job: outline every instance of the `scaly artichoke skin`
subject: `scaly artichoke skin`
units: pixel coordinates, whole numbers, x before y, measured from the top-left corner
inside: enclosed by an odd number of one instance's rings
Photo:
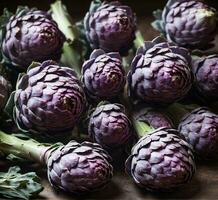
[[[101,146],[95,143],[85,142],[80,144],[75,141],[71,141],[66,145],[61,147],[55,151],[51,155],[48,159],[48,178],[51,184],[55,187],[71,193],[82,193],[94,191],[100,189],[108,183],[112,177],[113,173],[113,168],[110,163],[111,159],[107,152],[103,150]]]
[[[122,60],[119,54],[119,53],[114,52],[108,53],[106,54],[103,50],[97,49],[99,50],[94,50],[90,57],[90,59],[86,61],[83,65],[82,70],[82,81],[86,92],[91,99],[98,100],[98,101],[103,100],[107,100],[112,98],[123,92],[124,87],[125,83],[126,76],[125,78],[125,71],[122,65]]]
[[[132,152],[126,162],[126,170],[129,175],[133,178],[135,183],[139,186],[146,189],[151,190],[169,190],[186,184],[190,182],[195,172],[195,168],[194,157],[191,148],[188,143],[181,139],[178,135],[178,131],[172,129],[164,128],[160,128],[141,138],[137,143],[132,149]]]
[[[71,131],[80,118],[86,106],[86,101],[83,89],[73,70],[69,68],[60,66],[55,62],[50,60],[42,63],[36,63],[34,68],[28,70],[26,74],[21,78],[17,84],[17,89],[15,95],[15,99],[14,118],[18,125],[23,130],[27,130],[33,133],[40,134],[47,134],[54,137],[57,134],[61,134],[68,131]]]
[[[6,27],[6,33],[3,42],[2,46],[2,50],[3,54],[7,61],[13,65],[18,67],[24,70],[34,61],[38,62],[42,62],[50,59],[58,61],[61,55],[63,43],[65,39],[63,34],[58,28],[56,22],[52,20],[51,16],[46,12],[38,10],[32,9],[28,9],[24,11],[23,10],[11,17]]]
[[[9,91],[10,89],[9,84],[6,79],[2,76],[0,74],[0,111],[4,108],[7,101],[9,97]]]
[[[218,55],[212,55],[208,56],[196,59],[193,63],[193,70],[195,81],[195,88],[200,96],[201,96],[209,100],[218,100]]]
[[[155,129],[157,129],[163,127],[169,128],[173,128],[173,124],[170,118],[160,110],[156,108],[150,107],[146,107],[142,105],[139,105],[134,112],[134,119],[140,121],[147,123],[150,126]]]
[[[118,52],[123,55],[127,54],[128,50],[132,47],[135,37],[136,25],[136,15],[132,12],[131,8],[125,5],[121,5],[120,2],[116,1],[109,2],[105,1],[93,12],[89,11],[86,15],[84,19],[84,25],[87,39],[90,43],[91,47],[94,49],[98,48],[102,49],[106,52]]]
[[[132,62],[130,70],[128,74],[128,82],[129,94],[132,98],[142,102],[152,104],[156,103],[161,104],[167,104],[172,103],[184,97],[191,88],[193,79],[190,67],[190,62],[191,58],[187,50],[183,48],[175,46],[173,44],[166,42],[162,37],[156,37],[153,41],[144,43],[144,46],[140,47],[137,52],[135,57]]]
[[[193,148],[194,152],[196,153],[199,158],[207,160],[208,159],[217,159],[218,151],[218,115],[215,114],[210,111],[207,108],[201,107],[194,110],[188,114],[184,116],[180,123],[178,127],[178,129],[180,133]]]
[[[204,3],[196,0],[169,0],[162,14],[163,26],[166,36],[168,40],[174,42],[180,46],[191,48],[201,48],[206,46],[210,42],[214,39],[218,31],[218,17],[217,12],[214,8],[210,7]]]
[[[108,104],[98,106],[92,114],[89,120],[88,131],[89,135],[92,140],[93,141],[98,143],[106,149],[109,150],[113,150],[116,148],[120,148],[126,144],[130,139],[132,136],[132,130],[131,123],[126,114],[123,106],[119,104],[112,104],[108,103]]]

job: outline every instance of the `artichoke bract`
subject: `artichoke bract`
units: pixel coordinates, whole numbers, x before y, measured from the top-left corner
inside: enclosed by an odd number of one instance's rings
[[[195,167],[194,158],[191,147],[190,148],[189,144],[180,138],[178,131],[172,129],[164,128],[160,128],[153,131],[149,134],[142,137],[135,145],[132,149],[131,155],[129,157],[126,162],[126,170],[129,175],[133,178],[135,183],[139,186],[146,189],[151,190],[168,190],[187,184],[192,178],[195,172]]]
[[[75,72],[69,68],[60,66],[55,62],[50,60],[42,63],[33,63],[28,70],[20,79],[17,84],[17,87],[14,98],[15,103],[14,110],[14,119],[21,130],[28,131],[32,133],[41,134],[52,136],[58,135],[68,131],[71,131],[80,118],[86,105],[86,101],[84,92],[80,82],[76,76]]]
[[[195,81],[195,88],[200,96],[201,96],[209,100],[218,100],[218,55],[209,55],[211,56],[207,56],[195,59],[193,63],[193,70]]]
[[[97,49],[99,50],[94,50],[92,54],[90,55],[90,59],[86,61],[83,65],[82,70],[82,80],[85,90],[90,98],[97,100],[105,100],[110,99],[116,96],[122,92],[124,88],[126,75],[125,77],[125,71],[122,65],[120,54],[115,52],[106,54],[103,50]]]
[[[88,131],[90,137],[93,141],[98,143],[108,150],[113,150],[117,148],[120,148],[128,142],[132,135],[131,123],[126,114],[123,106],[119,104],[113,104],[107,103],[104,105],[99,105],[94,111],[91,115],[89,120]]]
[[[25,70],[33,61],[40,62],[51,59],[58,61],[60,58],[62,51],[63,42],[65,37],[59,29],[55,21],[51,17],[48,13],[40,10],[25,8],[12,16],[6,26],[5,35],[3,36],[2,51],[4,57],[6,61],[19,68]]]
[[[173,128],[173,124],[169,117],[160,110],[157,109],[152,107],[146,107],[141,105],[137,107],[133,114],[135,119],[136,120],[141,121],[148,124],[148,126],[150,126],[155,129],[163,127],[169,128]]]
[[[48,159],[48,178],[52,186],[63,190],[68,192],[79,193],[89,192],[97,190],[101,188],[107,184],[112,177],[113,173],[113,168],[110,163],[111,159],[107,152],[102,149],[100,145],[96,144],[97,143],[84,142],[80,144],[75,141],[71,141],[66,145],[60,147],[51,154]]]
[[[84,26],[87,39],[90,43],[91,47],[94,49],[98,48],[102,49],[107,52],[118,52],[123,55],[126,54],[133,44],[133,40],[135,39],[136,21],[135,15],[132,11],[131,8],[125,5],[121,5],[121,2],[116,1],[109,2],[105,1],[97,6],[91,5],[89,12],[86,15],[84,19]]]
[[[162,13],[157,13],[159,12],[154,13],[157,19],[153,24],[154,28],[162,32],[167,38],[170,42],[174,42],[180,46],[191,48],[199,48],[206,47],[215,37],[218,31],[218,18],[217,11],[203,2],[195,0],[169,0]]]
[[[192,73],[190,67],[190,62],[191,58],[187,50],[183,48],[179,47],[167,42],[162,37],[156,37],[153,41],[149,42],[145,42],[143,46],[138,49],[136,55],[132,61],[130,70],[128,74],[128,85],[129,95],[135,100],[136,100],[152,104],[158,103],[159,104],[167,104],[172,103],[180,99],[186,95],[190,89],[192,85],[193,78]]]
[[[217,159],[218,151],[218,115],[215,114],[208,110],[208,108],[200,107],[187,114],[182,118],[180,123],[178,127],[178,129],[180,133],[193,148],[193,149],[199,158],[203,159]]]
[[[0,111],[4,108],[9,97],[9,83],[7,81],[4,77],[0,75]]]

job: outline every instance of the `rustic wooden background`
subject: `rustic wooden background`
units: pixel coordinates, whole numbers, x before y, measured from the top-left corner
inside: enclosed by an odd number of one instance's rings
[[[146,200],[171,199],[178,199],[213,200],[218,199],[218,161],[211,161],[209,162],[197,162],[197,172],[191,183],[171,193],[151,193],[138,188],[126,174],[123,171],[115,172],[112,182],[101,191],[83,196],[76,196],[54,191],[50,186],[46,178],[46,171],[41,170],[40,167],[23,167],[27,170],[36,170],[39,175],[42,179],[42,182],[45,188],[38,199],[47,200],[141,200],[148,199]],[[162,0],[149,1],[129,0],[124,2],[131,6],[138,16],[138,20],[139,28],[143,33],[145,40],[150,40],[157,36],[158,32],[154,31],[150,25],[150,24],[153,19],[151,14],[154,9],[162,8],[166,1]],[[4,7],[9,7],[11,11],[15,10],[17,5],[23,5],[34,6],[43,9],[48,9],[48,5],[54,1],[51,0],[0,0],[0,13]],[[69,0],[62,0],[67,5],[72,16],[77,19],[84,15],[88,8],[90,3],[90,0],[81,0],[77,1]],[[218,1],[211,0],[210,2],[214,7],[218,8]],[[215,49],[218,50],[218,36],[216,39],[216,45]],[[0,169],[5,169],[5,166],[0,164]]]

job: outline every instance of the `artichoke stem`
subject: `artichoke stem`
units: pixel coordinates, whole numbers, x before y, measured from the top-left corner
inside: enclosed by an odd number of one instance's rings
[[[47,154],[47,153],[50,148],[39,143],[31,139],[29,140],[23,140],[16,137],[12,135],[7,134],[1,131],[0,132],[0,150],[1,152],[7,155],[12,154],[21,158],[27,159],[28,160],[35,161],[39,163],[46,164]]]
[[[139,31],[138,30],[135,34],[135,38],[136,37],[134,41],[134,44],[137,49],[142,46],[144,45],[144,39],[141,32]]]
[[[180,123],[181,119],[187,114],[196,108],[200,106],[194,104],[190,105],[184,105],[177,103],[173,103],[175,104],[171,104],[166,110],[167,113],[173,121],[176,126]]]
[[[57,22],[59,28],[65,36],[66,38],[66,42],[64,43],[62,56],[61,57],[61,63],[68,67],[73,68],[76,72],[79,76],[80,75],[81,67],[81,55],[80,51],[77,46],[78,46],[78,40],[77,42],[78,36],[78,34],[76,29],[73,24],[72,19],[69,14],[67,10],[65,5],[60,1],[59,0],[52,4],[51,5],[52,18]]]
[[[65,6],[66,5],[63,5],[61,1],[56,1],[55,3],[51,4],[52,17],[56,22],[58,25],[59,29],[63,32],[67,39],[69,39],[73,42],[76,37],[76,35],[72,29],[73,23],[72,25],[72,20]]]
[[[132,120],[133,125],[138,137],[140,138],[148,134],[154,130],[155,129],[147,124],[147,123],[137,120],[133,117]]]

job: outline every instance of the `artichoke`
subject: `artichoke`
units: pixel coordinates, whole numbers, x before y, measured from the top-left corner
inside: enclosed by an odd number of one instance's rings
[[[83,65],[82,70],[82,81],[84,85],[85,90],[90,98],[97,100],[103,100],[110,99],[116,96],[121,93],[122,93],[125,83],[125,73],[121,60],[119,53],[107,53],[107,54],[102,50],[98,49],[100,50],[94,50],[90,57],[90,59],[86,61]]]
[[[27,131],[38,134],[46,134],[50,136],[60,135],[66,132],[71,131],[80,118],[84,110],[86,104],[85,95],[82,87],[73,70],[69,68],[59,66],[55,61],[46,61],[42,63],[33,63],[28,70],[26,74],[21,77],[17,84],[17,89],[14,98],[15,103],[14,110],[14,119],[21,130]]]
[[[163,127],[169,128],[173,128],[173,124],[172,122],[166,114],[164,114],[164,112],[159,109],[151,107],[146,107],[141,105],[137,107],[133,114],[134,114],[135,121],[136,120],[141,121],[148,124],[150,126],[154,129],[160,128]]]
[[[63,190],[68,192],[75,193],[80,193],[91,192],[100,189],[108,183],[112,177],[113,173],[113,168],[111,164],[111,158],[106,151],[102,149],[102,147],[96,143],[84,142],[80,144],[75,141],[71,141],[65,145],[58,143],[52,145],[40,143],[32,139],[22,139],[18,138],[11,134],[10,135],[0,131],[0,151],[6,155],[11,155],[17,158],[21,158],[27,160],[33,161],[41,164],[45,167],[47,167],[47,173],[50,183],[54,188]]]
[[[91,47],[94,49],[98,48],[102,49],[107,52],[118,52],[123,55],[127,53],[132,46],[135,38],[136,24],[136,18],[130,7],[121,4],[120,2],[116,1],[108,2],[106,1],[102,3],[98,2],[100,1],[95,1],[95,3],[91,5],[89,12],[86,15],[84,19],[84,24],[85,32],[87,39],[90,43]],[[94,5],[98,3],[100,5]]]
[[[211,56],[200,57],[202,58],[197,58],[193,63],[193,71],[195,79],[195,88],[200,96],[202,96],[207,99],[210,100],[218,100],[218,55],[209,55]]]
[[[195,168],[194,157],[191,149],[188,143],[181,139],[178,135],[178,131],[171,129],[165,128],[161,128],[153,131],[149,134],[141,138],[135,145],[132,149],[132,152],[126,162],[126,170],[129,175],[133,178],[135,183],[139,186],[146,189],[151,190],[167,190],[171,189],[187,184],[192,178],[195,172]]]
[[[130,121],[125,113],[124,107],[122,105],[118,104],[112,104],[108,103],[104,105],[99,105],[91,115],[89,121],[88,128],[88,132],[90,137],[93,141],[98,143],[108,150],[113,150],[117,148],[120,148],[126,144],[130,139],[132,135],[132,129]]]
[[[214,8],[210,7],[203,2],[195,0],[169,0],[167,4],[162,13],[156,11],[154,14],[157,19],[153,24],[154,28],[164,33],[164,34],[170,42],[174,42],[180,46],[191,48],[199,48],[206,47],[215,37],[218,31],[218,17],[217,12]]]
[[[8,22],[5,29],[5,34],[3,38],[2,48],[2,52],[4,57],[6,61],[11,63],[11,64],[25,70],[33,61],[43,62],[42,61],[50,59],[55,60],[59,60],[62,52],[62,48],[64,40],[64,36],[58,28],[56,22],[52,20],[51,16],[46,12],[34,9],[24,8],[11,17]]]
[[[109,182],[112,177],[113,173],[113,169],[110,163],[111,159],[109,155],[102,149],[100,145],[93,143],[88,142],[84,142],[80,144],[74,141],[70,141],[67,145],[60,147],[51,154],[48,159],[48,178],[52,186],[63,190],[68,192],[81,193],[97,190],[104,186]]]
[[[218,115],[215,114],[210,111],[206,108],[202,107],[200,107],[187,114],[182,118],[180,123],[178,127],[178,129],[180,133],[193,148],[193,149],[198,156],[203,159],[212,159],[217,158],[218,150]]]
[[[153,41],[149,42],[145,42],[143,46],[138,49],[136,55],[131,64],[131,68],[128,74],[128,83],[129,93],[132,98],[143,102],[150,103],[168,104],[180,99],[185,96],[190,89],[192,85],[192,75],[190,67],[190,56],[187,50],[183,48],[175,46],[171,43],[167,43],[163,38],[157,37]]]
[[[0,111],[4,108],[7,101],[9,97],[9,85],[5,78],[4,77],[0,75]]]

